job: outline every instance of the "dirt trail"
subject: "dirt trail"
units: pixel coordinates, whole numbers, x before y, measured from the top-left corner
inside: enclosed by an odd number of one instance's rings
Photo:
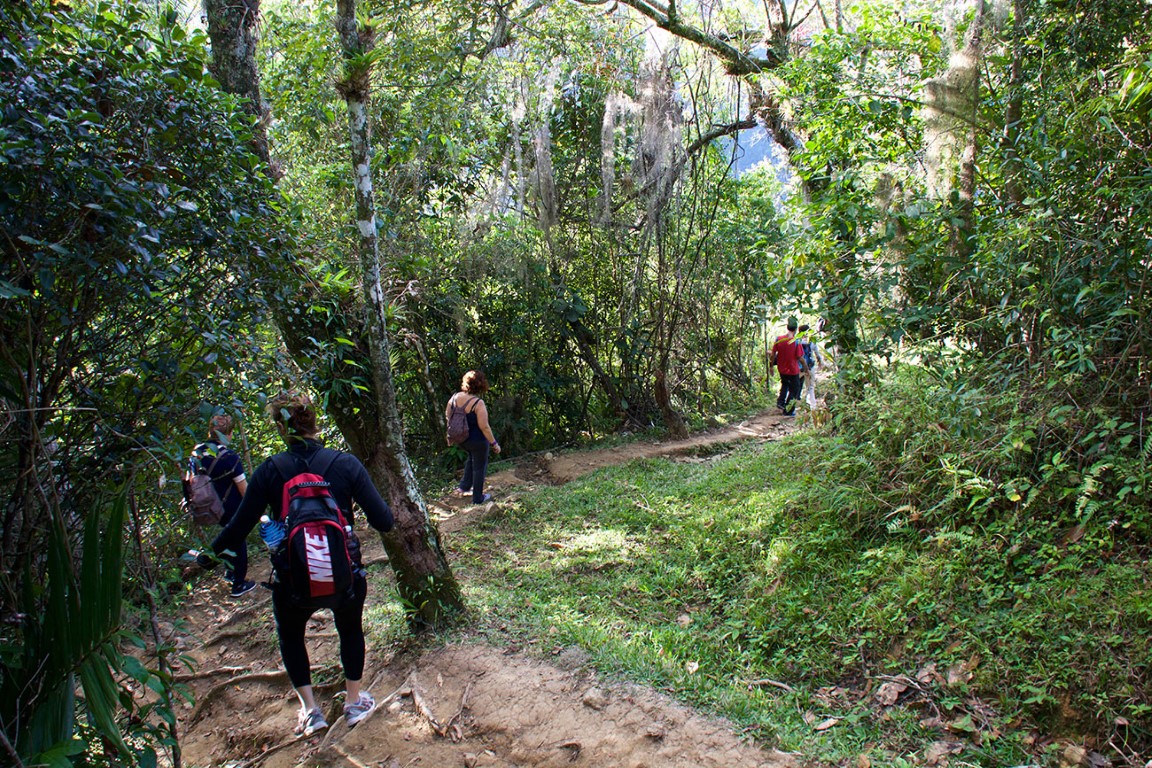
[[[487,479],[487,487],[497,499],[493,504],[481,507],[473,506],[468,499],[449,497],[429,501],[430,509],[436,517],[441,531],[450,534],[498,507],[501,498],[538,485],[561,485],[600,468],[619,465],[639,458],[670,457],[680,456],[690,459],[694,453],[713,447],[750,439],[774,439],[796,428],[796,420],[783,418],[775,411],[762,413],[739,423],[694,434],[685,439],[660,442],[638,442],[597,450],[538,454],[530,460],[518,462],[514,467],[494,473]]]
[[[239,601],[227,601],[225,585],[213,576],[199,578],[179,620],[169,628],[178,648],[197,661],[197,672],[184,681],[196,691],[197,706],[187,705],[180,714],[184,766],[264,766],[276,768],[299,765],[400,768],[596,766],[630,768],[710,766],[729,768],[777,768],[800,765],[795,757],[742,742],[730,723],[701,715],[646,687],[602,681],[587,665],[587,655],[579,648],[557,649],[550,663],[476,642],[465,642],[412,652],[369,646],[365,680],[381,705],[371,717],[350,730],[338,718],[342,710],[342,687],[334,627],[329,612],[319,612],[309,626],[308,641],[318,698],[328,715],[329,731],[304,740],[293,737],[297,703],[280,665],[267,590],[257,590]],[[643,457],[691,454],[705,447],[750,438],[770,439],[794,428],[778,416],[765,414],[737,425],[666,443],[645,443],[545,457],[494,474],[490,485],[499,500],[525,486],[563,483],[598,468]],[[475,508],[458,499],[442,499],[431,505],[450,547],[451,533],[496,508],[499,502]],[[374,538],[364,554],[370,570],[370,602],[389,599],[392,589],[379,542]],[[253,552],[253,578],[267,578],[268,563]]]

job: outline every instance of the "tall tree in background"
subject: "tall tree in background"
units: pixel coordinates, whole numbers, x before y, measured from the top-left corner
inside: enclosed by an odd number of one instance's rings
[[[412,614],[428,624],[439,624],[464,607],[459,588],[449,568],[404,447],[403,428],[397,406],[391,366],[386,302],[381,285],[371,158],[371,129],[369,108],[374,32],[370,25],[357,23],[355,0],[338,0],[337,28],[344,56],[345,76],[336,86],[346,101],[354,177],[359,258],[365,318],[370,344],[371,378],[374,402],[375,428],[381,439],[374,452],[380,457],[379,464],[386,474],[390,498],[397,523],[395,536],[401,544],[389,548],[401,595]]]
[[[348,65],[347,87],[358,97],[363,88],[364,101],[348,100],[354,151],[360,150],[363,162],[356,161],[356,195],[364,312],[356,312],[356,301],[333,284],[314,280],[302,255],[288,256],[280,285],[267,285],[276,320],[288,349],[308,368],[315,344],[339,348],[343,343],[368,350],[372,365],[370,379],[361,386],[339,386],[337,380],[359,379],[358,365],[349,353],[327,358],[328,365],[313,374],[328,403],[328,411],[352,448],[386,492],[397,521],[394,531],[381,537],[396,575],[399,593],[414,626],[435,626],[455,616],[463,607],[459,588],[450,569],[405,452],[391,373],[384,298],[379,278],[368,145],[366,102],[371,55],[357,47]],[[216,2],[208,4],[209,29],[213,42],[213,63],[223,87],[248,99],[258,127],[266,123],[255,59],[256,51],[254,25],[259,9],[258,0],[248,0],[241,9]],[[324,317],[308,310],[320,302],[330,311]],[[352,36],[358,36],[352,7]],[[284,252],[291,254],[294,244],[284,244]],[[263,160],[270,162],[265,139]],[[346,35],[343,23],[339,31],[343,42]]]

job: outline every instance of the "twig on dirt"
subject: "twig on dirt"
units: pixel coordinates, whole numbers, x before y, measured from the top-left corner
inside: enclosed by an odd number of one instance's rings
[[[259,755],[247,761],[237,764],[234,768],[253,768],[271,756],[288,747],[299,743],[299,739],[292,737],[266,750]]]
[[[366,764],[356,758],[337,744],[330,744],[331,749],[337,753],[356,768],[369,768]]]
[[[749,690],[755,687],[773,686],[791,693],[796,689],[785,683],[770,679],[764,678],[763,679],[759,679],[747,681],[746,685]]]
[[[268,596],[250,603],[232,612],[225,620],[220,623],[220,627],[227,627],[237,623],[242,619],[255,612],[257,609],[262,608],[271,601],[271,592],[269,591]]]
[[[463,730],[458,722],[467,706],[468,697],[473,683],[469,681],[461,697],[459,708],[456,712],[448,721],[446,725],[446,729],[451,740],[456,743],[463,739]]]
[[[569,762],[575,762],[579,757],[582,750],[582,746],[578,741],[572,740],[565,741],[559,742],[550,745],[554,748],[571,750],[571,754],[569,756]]]
[[[250,673],[237,676],[217,684],[211,688],[201,697],[186,724],[187,729],[196,723],[203,712],[206,706],[230,686],[243,682],[259,681],[266,682],[287,681],[287,673],[283,670],[270,671]]]
[[[234,674],[247,672],[250,667],[240,666],[224,666],[197,672],[178,674],[173,677],[174,682],[190,682],[223,674]]]

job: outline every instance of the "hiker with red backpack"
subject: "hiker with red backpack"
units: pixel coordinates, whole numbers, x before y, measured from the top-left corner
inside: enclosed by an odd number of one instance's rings
[[[192,449],[184,479],[185,505],[194,522],[201,525],[215,525],[226,526],[233,518],[247,489],[247,480],[240,456],[230,446],[234,425],[233,417],[222,412],[211,416],[207,441],[198,444]],[[235,554],[229,559],[225,577],[231,584],[230,596],[237,599],[255,588],[257,582],[247,579],[248,555],[246,542],[241,540],[233,550]]]
[[[471,370],[462,377],[461,390],[453,395],[446,405],[447,441],[450,445],[457,445],[468,453],[458,491],[459,495],[471,498],[474,504],[486,503],[492,499],[491,494],[485,494],[483,489],[490,450],[499,455],[501,447],[493,435],[489,422],[487,407],[481,396],[489,390],[489,384],[483,371]]]
[[[376,703],[369,692],[360,690],[366,651],[361,617],[368,588],[352,513],[352,501],[359,505],[370,527],[385,532],[393,527],[392,512],[375,487],[361,461],[351,454],[323,447],[317,438],[317,415],[309,398],[300,392],[284,392],[271,399],[266,409],[289,449],[266,460],[255,470],[237,513],[211,545],[218,557],[240,546],[251,530],[261,521],[261,535],[270,548],[273,564],[272,605],[283,663],[301,705],[295,734],[307,737],[329,726],[313,695],[305,632],[308,621],[317,610],[328,607],[334,616],[346,682],[344,716],[349,727],[361,721],[375,709]],[[202,555],[198,562],[207,568],[213,565],[211,558]]]

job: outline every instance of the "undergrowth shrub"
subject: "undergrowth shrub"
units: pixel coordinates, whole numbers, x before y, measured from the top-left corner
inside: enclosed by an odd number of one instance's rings
[[[837,413],[834,438],[826,444],[805,509],[818,516],[844,514],[858,545],[846,558],[844,571],[804,601],[834,600],[837,588],[859,587],[854,611],[840,630],[857,644],[836,654],[846,668],[901,668],[905,657],[972,669],[971,690],[993,695],[1004,712],[1016,711],[1054,733],[1087,729],[1107,738],[1148,742],[1152,731],[1146,675],[1152,656],[1147,608],[1138,608],[1148,597],[1146,561],[1150,519],[1147,496],[1149,447],[1140,418],[1114,413],[1102,405],[1070,406],[1069,387],[1033,388],[1025,376],[976,377],[959,365],[932,368],[904,364],[856,404]]]

